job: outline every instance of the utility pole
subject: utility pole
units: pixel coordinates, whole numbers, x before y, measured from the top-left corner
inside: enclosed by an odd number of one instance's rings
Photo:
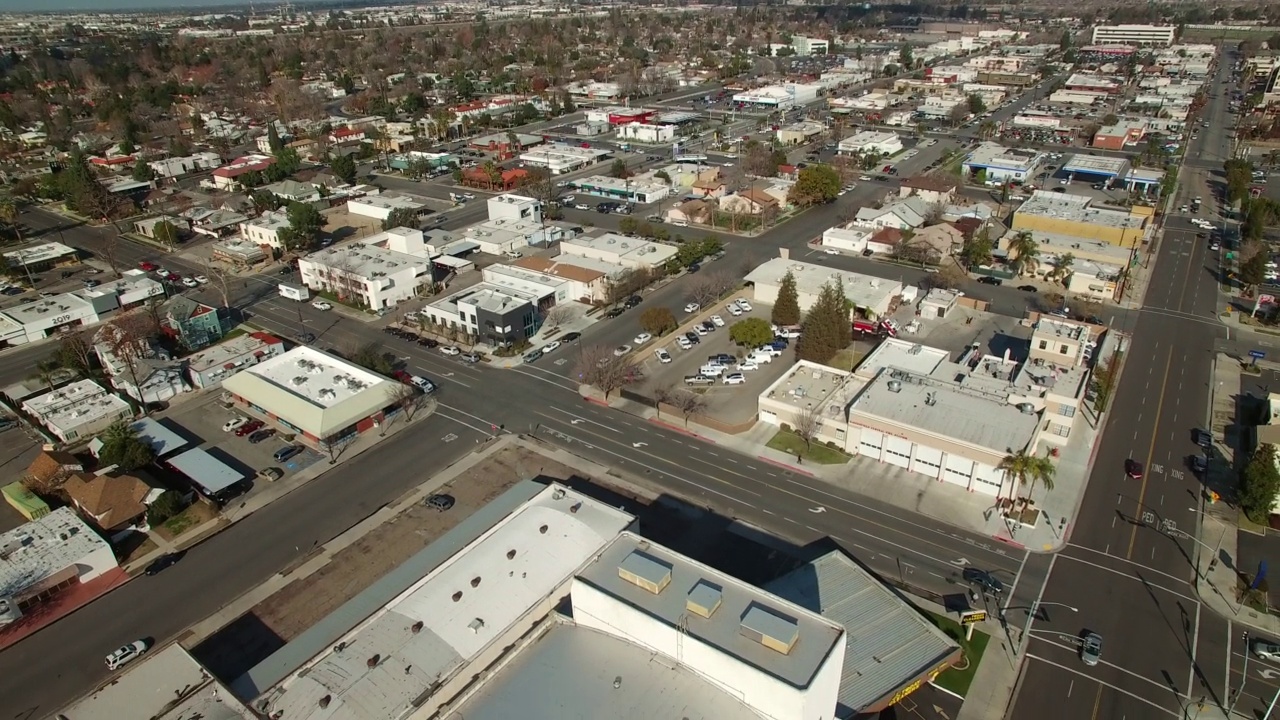
[[[1233,691],[1228,686],[1228,693],[1230,702],[1226,710],[1226,717],[1230,717],[1237,701],[1243,692],[1246,683],[1248,679],[1248,668],[1250,656],[1249,647],[1249,633],[1247,629],[1242,632],[1242,639],[1245,645],[1243,654],[1245,658],[1242,673],[1241,685]],[[1268,718],[1271,711],[1270,707],[1267,712]],[[1275,701],[1273,700],[1271,707],[1274,707]]]

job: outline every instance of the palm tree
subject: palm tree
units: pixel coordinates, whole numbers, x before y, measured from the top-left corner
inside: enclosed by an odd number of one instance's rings
[[[981,138],[988,139],[993,136],[998,128],[997,124],[991,120],[985,120],[978,126],[978,133]]]
[[[1005,456],[997,466],[1006,476],[1017,480],[1018,485],[1028,487],[1027,496],[1028,500],[1033,492],[1037,483],[1041,484],[1049,491],[1053,491],[1056,468],[1049,459],[1027,454],[1025,450],[1020,450],[1015,453]]]
[[[1066,277],[1070,275],[1073,264],[1075,259],[1073,254],[1067,253],[1055,259],[1054,268],[1050,275],[1055,281],[1061,282],[1065,283]]]
[[[1012,257],[1011,264],[1017,274],[1021,275],[1028,270],[1033,272],[1038,265],[1038,257],[1039,253],[1038,244],[1029,231],[1018,231],[1009,244],[1008,251]]]

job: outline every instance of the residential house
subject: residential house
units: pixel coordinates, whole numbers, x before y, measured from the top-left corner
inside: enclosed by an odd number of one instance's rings
[[[718,201],[721,211],[732,214],[747,215],[760,215],[770,211],[778,211],[780,205],[777,199],[763,190],[753,188],[749,188],[734,194],[720,197]]]
[[[333,130],[329,137],[331,143],[337,145],[362,142],[367,139],[366,131],[361,128],[350,127]]]
[[[903,230],[919,228],[924,225],[928,209],[924,203],[913,197],[906,200],[898,201],[880,208],[863,207],[858,211],[855,222],[861,226],[874,228],[893,227]]]
[[[667,210],[667,221],[675,223],[704,224],[710,220],[714,206],[712,202],[699,199],[685,201]]]
[[[23,477],[32,487],[41,488],[49,488],[61,486],[70,476],[84,471],[84,465],[76,456],[68,452],[58,451],[50,449],[46,446],[36,457],[28,467]]]
[[[280,210],[266,212],[254,219],[245,222],[240,225],[241,235],[249,242],[259,246],[269,247],[273,249],[282,251],[286,249],[283,241],[280,236],[281,231],[290,227],[290,223],[287,212]]]
[[[190,351],[201,349],[215,343],[225,335],[229,323],[225,313],[219,309],[196,301],[183,295],[174,295],[161,306],[162,318],[162,332]]]
[[[719,169],[714,168],[698,172],[697,178],[690,187],[690,194],[697,198],[719,198],[727,194],[727,187],[721,178]]]
[[[184,213],[191,222],[191,230],[197,234],[215,238],[221,238],[233,234],[239,226],[249,220],[247,216],[236,211],[224,209],[193,208]]]
[[[318,187],[312,183],[300,182],[290,179],[285,180],[263,186],[262,189],[271,193],[280,199],[289,202],[312,203],[321,199]]]
[[[233,191],[241,188],[240,179],[251,173],[264,171],[268,167],[275,163],[275,158],[263,155],[249,155],[237,159],[226,165],[212,171],[210,184],[216,189]]]
[[[165,215],[160,215],[133,222],[134,232],[146,238],[156,239],[156,228],[160,223],[165,222],[173,226],[176,231],[176,239],[180,239],[191,230],[190,221],[184,217]]]
[[[961,248],[964,241],[963,233],[951,224],[942,223],[932,226],[921,228],[900,243],[897,254],[922,262],[936,263]]]
[[[896,254],[898,245],[903,241],[903,231],[895,227],[881,227],[871,234],[866,243],[866,248],[877,254],[889,255]]]
[[[949,203],[954,199],[958,185],[955,181],[948,178],[930,175],[916,176],[902,180],[900,185],[899,196],[904,199],[911,196],[918,197],[928,204]]]
[[[566,280],[570,283],[567,297],[586,303],[607,302],[610,276],[609,270],[616,268],[616,272],[621,272],[627,269],[621,266],[608,267],[607,263],[583,257],[562,260],[536,256],[523,258],[511,263],[516,267]],[[601,268],[594,268],[590,265],[606,266]]]
[[[113,534],[125,531],[135,526],[145,525],[146,508],[163,493],[165,489],[143,472],[136,471],[115,476],[77,473],[69,477],[63,488],[80,514],[90,523],[106,533]]]

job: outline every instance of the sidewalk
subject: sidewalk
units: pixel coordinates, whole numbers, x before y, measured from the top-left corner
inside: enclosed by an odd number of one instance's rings
[[[1053,493],[1047,493],[1041,488],[1036,491],[1039,520],[1033,525],[1023,525],[1007,518],[998,511],[995,497],[972,492],[957,485],[932,480],[920,474],[862,457],[855,457],[848,463],[833,465],[798,462],[797,456],[770,448],[765,445],[781,428],[759,421],[750,431],[735,435],[691,423],[686,428],[682,418],[671,416],[659,416],[655,408],[615,396],[606,405],[642,418],[676,432],[741,453],[793,473],[814,478],[913,512],[918,512],[945,523],[1017,547],[1037,552],[1050,552],[1061,548],[1066,543],[1092,467],[1099,429],[1087,422],[1081,423],[1058,458],[1060,472]],[[587,401],[604,405],[596,390],[583,386],[580,390]]]
[[[184,533],[173,541],[166,540],[155,533],[149,533],[149,537],[156,543],[157,549],[128,563],[123,569],[131,575],[143,569],[162,555],[192,547],[232,524],[239,521],[299,488],[323,474],[371,449],[375,448],[395,435],[431,416],[436,408],[436,400],[428,398],[423,406],[415,412],[412,419],[407,421],[402,417],[395,418],[385,426],[385,437],[369,432],[364,433],[340,449],[334,463],[325,457],[301,470],[276,482],[259,482],[257,491],[242,499],[236,504],[222,507],[220,516]],[[247,416],[253,416],[253,412],[246,408],[237,409]]]

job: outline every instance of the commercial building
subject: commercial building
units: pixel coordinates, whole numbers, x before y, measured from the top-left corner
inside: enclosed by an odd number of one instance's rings
[[[1177,27],[1172,25],[1119,24],[1121,25],[1101,25],[1093,27],[1092,36],[1092,45],[1168,46],[1175,41]]]
[[[617,130],[617,138],[622,141],[635,142],[646,144],[653,144],[674,142],[676,127],[672,125],[655,125],[637,122],[620,125]]]
[[[541,312],[552,305],[550,300],[536,291],[499,286],[485,282],[435,301],[424,307],[420,312],[438,326],[457,329],[465,333],[477,343],[483,343],[492,348],[503,348],[517,346],[535,334],[540,326]]]
[[[14,345],[37,341],[53,335],[62,329],[94,324],[101,319],[94,304],[74,293],[66,293],[47,298],[42,298],[0,311],[0,341]]]
[[[19,271],[25,274],[42,271],[55,267],[77,263],[79,259],[79,251],[62,243],[56,242],[45,242],[6,252],[3,255],[8,268]]]
[[[249,478],[244,471],[242,465],[232,466],[213,455],[204,448],[197,447],[168,458],[166,462],[168,466],[182,475],[200,495],[216,503],[221,503],[246,490]]]
[[[465,243],[472,248],[488,254],[513,256],[529,246],[547,244],[560,238],[565,229],[557,225],[544,224],[539,221],[498,218],[475,224],[460,231],[458,237],[460,242]]]
[[[346,208],[348,213],[382,221],[386,221],[395,210],[409,210],[417,217],[425,216],[431,211],[425,200],[394,193],[385,193],[378,195],[367,195],[347,201]]]
[[[340,300],[376,311],[386,310],[408,299],[416,297],[420,288],[433,280],[432,267],[429,259],[406,254],[378,246],[384,236],[398,231],[419,232],[406,228],[398,228],[376,236],[372,236],[359,243],[351,243],[319,250],[300,259],[298,265],[301,281],[311,290],[331,292]]]
[[[177,178],[188,174],[216,169],[221,165],[221,157],[216,152],[200,152],[189,156],[169,158],[146,163],[157,178]]]
[[[837,152],[842,155],[864,155],[873,153],[883,156],[888,156],[896,154],[904,149],[901,138],[897,133],[867,130],[857,133],[840,141],[837,146]]]
[[[661,181],[652,178],[646,179],[637,177],[624,179],[601,175],[595,175],[571,181],[571,187],[582,193],[622,201],[633,204],[645,204],[658,202],[670,195],[672,187]]]
[[[983,142],[966,157],[962,165],[965,174],[972,177],[979,177],[990,183],[1005,183],[1011,181],[1025,182],[1031,179],[1042,159],[1042,155],[1039,151],[1007,148],[995,142]]]
[[[97,688],[94,692],[63,709],[60,714],[71,720],[120,720],[124,718],[146,718],[153,720],[258,720],[259,716],[238,699],[177,642],[151,651],[128,666],[124,673]]]
[[[828,40],[820,38],[814,38],[802,36],[793,36],[791,46],[795,53],[800,56],[823,55],[829,54],[830,45]]]
[[[678,253],[677,247],[669,245],[651,242],[610,232],[595,236],[581,236],[563,239],[560,244],[561,255],[589,258],[628,268],[645,269],[662,266]]]
[[[620,106],[609,106],[596,109],[586,109],[585,114],[586,122],[605,122],[615,126],[623,126],[629,124],[638,124],[647,123],[657,115],[657,111],[643,108]]]
[[[230,393],[235,403],[270,418],[313,444],[337,444],[378,426],[397,403],[397,394],[401,384],[309,346],[299,346],[246,368],[222,381],[224,391]]]
[[[1049,192],[1038,190],[1014,212],[1012,229],[1045,232],[1103,242],[1124,247],[1138,247],[1149,231],[1153,212],[1151,208],[1136,206],[1126,210],[1094,206],[1092,197],[1088,196]]]
[[[1095,148],[1114,151],[1124,150],[1126,146],[1139,143],[1146,134],[1146,123],[1131,121],[1125,121],[1109,126],[1100,128],[1094,135],[1091,141],[1091,146]]]
[[[1126,175],[1130,167],[1129,161],[1125,158],[1119,157],[1078,154],[1072,154],[1067,156],[1061,167],[1061,172],[1073,179],[1078,176],[1083,176],[1090,181],[1100,180],[1109,184]]]
[[[804,120],[780,127],[775,132],[777,141],[784,145],[797,145],[809,143],[823,136],[828,131],[824,123],[808,120]]]
[[[521,154],[519,159],[529,166],[547,168],[552,175],[558,175],[574,171],[602,161],[608,158],[611,154],[608,150],[555,143],[532,149]]]
[[[560,279],[568,282],[568,288],[565,294],[567,298],[585,303],[604,302],[608,300],[609,278],[626,271],[623,267],[584,257],[561,256],[552,259],[537,256],[522,258],[512,263],[514,267]]]
[[[202,389],[216,386],[224,379],[247,367],[284,353],[284,344],[279,338],[264,332],[252,332],[209,347],[185,358],[186,375],[192,386]]]
[[[836,270],[822,265],[795,261],[785,256],[767,261],[753,270],[744,278],[754,286],[754,300],[771,306],[776,302],[783,278],[790,272],[796,283],[798,304],[802,313],[807,312],[816,302],[824,286],[837,281],[841,283],[846,298],[853,303],[855,312],[873,319],[885,316],[896,298],[901,297],[903,286],[901,282],[846,271]]]
[[[526,196],[508,193],[487,199],[487,211],[489,220],[525,221],[535,223],[542,223],[542,203],[537,199]]]
[[[834,443],[843,450],[992,496],[1016,493],[1013,481],[997,468],[1007,454],[1021,450],[1038,454],[1066,445],[1075,429],[1089,377],[1087,363],[1098,341],[1097,328],[1081,323],[1042,318],[1034,326],[1032,336],[1020,359],[983,354],[975,345],[953,362],[947,351],[893,338],[883,340],[851,373],[803,361],[759,395],[760,419],[775,424],[794,423],[800,412],[818,412],[823,419],[816,439]]]
[[[43,394],[25,399],[21,409],[65,443],[74,444],[104,430],[118,419],[131,417],[134,413],[128,403],[92,380],[83,379]]]
[[[807,84],[790,83],[783,85],[777,85],[764,87],[739,93],[732,96],[732,101],[741,106],[754,106],[781,109],[786,109],[815,102],[824,88],[818,84]]]
[[[63,507],[0,535],[0,584],[4,594],[0,596],[0,626],[6,625],[38,610],[40,604],[71,587],[93,580],[118,567],[112,547],[68,507]]]
[[[287,212],[280,210],[264,212],[259,216],[244,223],[240,227],[243,238],[249,242],[259,246],[271,248],[273,250],[282,251],[286,249],[280,235],[281,230],[291,227]]]
[[[228,263],[238,268],[246,268],[256,264],[264,262],[271,257],[262,245],[239,237],[231,237],[215,241],[210,244],[211,257],[216,260]]]

